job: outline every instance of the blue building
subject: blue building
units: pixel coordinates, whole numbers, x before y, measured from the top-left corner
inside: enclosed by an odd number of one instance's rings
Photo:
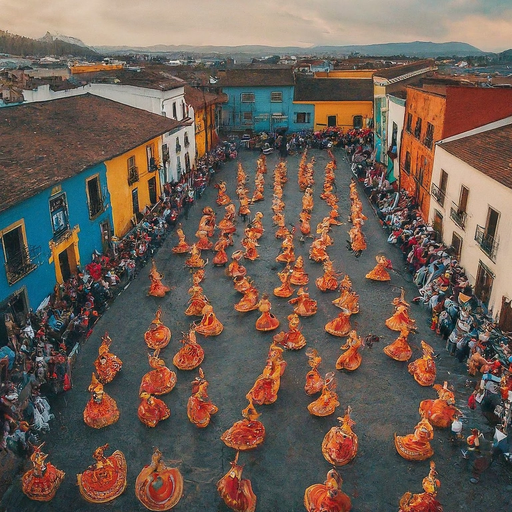
[[[279,129],[285,129],[292,132],[313,128],[314,106],[310,105],[297,105],[293,104],[295,83],[293,70],[289,67],[250,67],[230,69],[218,74],[220,79],[217,84],[227,96],[228,100],[222,107],[222,129],[226,132],[273,132]]]
[[[2,136],[0,140],[0,228],[0,265],[0,315],[9,310],[21,315],[31,308],[35,309],[54,288],[56,282],[61,283],[80,268],[90,262],[94,251],[104,252],[111,236],[113,223],[106,173],[109,160],[116,158],[171,129],[175,121],[112,101],[88,94],[51,101],[2,108]],[[124,179],[128,177],[128,170],[123,169]],[[131,194],[126,200],[131,204]]]

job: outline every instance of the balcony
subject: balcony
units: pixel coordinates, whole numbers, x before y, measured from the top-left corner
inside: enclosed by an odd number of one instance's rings
[[[452,206],[450,210],[450,218],[462,229],[466,228],[465,227],[466,220],[467,216],[467,212],[460,210],[459,205],[452,203]]]
[[[138,168],[136,167],[132,167],[128,169],[128,184],[129,186],[139,181],[139,177]]]
[[[438,203],[440,206],[444,206],[445,196],[446,198],[445,191],[441,190],[438,186],[433,183],[432,182],[431,189],[431,194]]]
[[[498,243],[494,237],[486,234],[486,229],[478,224],[475,233],[475,240],[479,245],[481,249],[490,259],[494,261],[495,259],[498,247]]]
[[[37,266],[34,262],[41,253],[41,248],[38,246],[22,246],[19,252],[9,255],[8,261],[5,264],[6,274],[9,285],[14,284],[37,267]]]

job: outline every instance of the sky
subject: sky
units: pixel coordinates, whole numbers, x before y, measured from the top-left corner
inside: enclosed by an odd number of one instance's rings
[[[28,37],[40,38],[48,31],[78,38],[88,45],[95,46],[115,45],[148,46],[157,44],[176,45],[244,45],[297,46],[367,44],[395,42],[424,41],[443,42],[458,41],[471,44],[484,51],[497,52],[512,48],[512,0],[361,0],[350,2],[335,0],[52,0],[0,0],[0,29]]]

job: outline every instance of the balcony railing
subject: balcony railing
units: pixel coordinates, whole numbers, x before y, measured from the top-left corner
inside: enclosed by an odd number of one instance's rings
[[[90,200],[89,207],[89,215],[91,219],[95,217],[106,209],[106,199],[104,198],[98,198],[97,200],[91,201]]]
[[[41,248],[38,246],[22,246],[19,252],[14,254],[10,254],[8,260],[5,264],[6,274],[8,282],[11,285],[18,281],[37,267],[34,261],[41,252]]]
[[[467,216],[467,212],[460,210],[459,205],[452,203],[452,206],[450,210],[450,215],[451,219],[461,228],[464,229],[465,227],[466,220]]]
[[[128,185],[131,185],[136,182],[139,181],[139,177],[138,168],[136,167],[132,167],[128,169]]]
[[[442,206],[444,206],[445,196],[446,198],[445,192],[438,187],[438,186],[433,183],[432,182],[431,190],[431,194],[438,203]]]
[[[486,234],[486,229],[478,224],[475,233],[475,240],[479,245],[481,249],[489,258],[493,260],[495,259],[498,247],[498,243],[494,237]]]

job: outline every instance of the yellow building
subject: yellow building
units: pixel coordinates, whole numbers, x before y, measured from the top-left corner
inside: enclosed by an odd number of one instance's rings
[[[162,137],[158,136],[135,148],[105,162],[106,166],[107,186],[109,191],[112,210],[114,236],[122,238],[139,221],[146,206],[150,207],[158,202],[161,191],[160,177],[158,172],[161,160],[159,152],[162,145]]]
[[[338,127],[346,129],[367,127],[373,116],[373,84],[371,77],[357,78],[318,78],[302,77],[298,76],[295,87],[294,104],[314,104],[314,130],[319,130],[329,127]]]
[[[205,155],[204,154],[212,149],[218,143],[219,139],[217,130],[218,126],[218,118],[217,111],[220,104],[227,101],[227,95],[223,94],[213,94],[187,85],[185,88],[185,102],[192,107],[194,111],[196,152],[198,159]]]

